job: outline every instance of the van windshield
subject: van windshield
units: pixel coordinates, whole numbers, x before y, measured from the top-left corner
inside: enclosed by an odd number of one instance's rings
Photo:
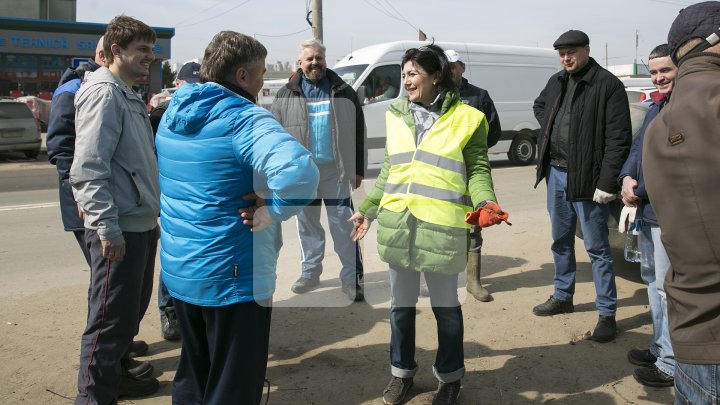
[[[365,64],[363,65],[358,65],[344,66],[331,69],[342,78],[348,85],[353,86],[354,84],[369,65]]]

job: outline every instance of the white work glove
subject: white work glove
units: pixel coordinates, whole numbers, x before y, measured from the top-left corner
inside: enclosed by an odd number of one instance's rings
[[[593,201],[599,204],[606,204],[616,199],[616,194],[611,194],[603,191],[597,188],[596,189],[594,193],[593,200]]]
[[[632,224],[635,220],[637,208],[636,206],[628,206],[624,205],[621,211],[618,227],[618,231],[621,233],[625,233],[626,229],[627,229],[627,225]]]

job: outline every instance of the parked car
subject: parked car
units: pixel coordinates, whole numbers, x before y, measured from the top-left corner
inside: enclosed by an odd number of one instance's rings
[[[15,99],[28,105],[39,125],[42,132],[46,132],[48,123],[51,106],[51,101],[35,96],[23,96]]]
[[[609,204],[610,210],[610,214],[608,219],[609,241],[611,249],[618,251],[624,250],[625,240],[625,235],[618,232],[618,228],[620,215],[623,205],[622,201],[619,198]],[[645,117],[650,107],[651,103],[647,102],[636,102],[630,104],[630,113],[632,128],[632,136],[633,142],[639,134],[641,128]],[[578,222],[576,229],[576,237],[583,238],[582,230]]]
[[[25,103],[12,100],[0,99],[0,152],[6,152],[21,151],[29,158],[34,159],[39,155],[42,141],[40,127],[38,122],[30,109]]]

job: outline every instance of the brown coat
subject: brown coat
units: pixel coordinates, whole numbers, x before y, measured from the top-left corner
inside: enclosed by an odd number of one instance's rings
[[[665,281],[671,339],[677,361],[692,364],[720,364],[720,54],[704,54],[689,57],[681,64],[670,102],[647,129],[643,147],[643,170],[646,186],[662,231],[662,239],[672,265]]]

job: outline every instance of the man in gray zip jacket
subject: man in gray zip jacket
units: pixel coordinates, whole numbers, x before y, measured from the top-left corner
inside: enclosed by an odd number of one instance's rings
[[[139,378],[126,372],[120,363],[130,347],[151,297],[158,235],[157,224],[159,205],[158,169],[154,151],[152,130],[143,101],[131,88],[134,83],[147,74],[154,59],[153,48],[156,37],[151,27],[128,16],[118,16],[109,23],[104,38],[104,50],[109,65],[87,74],[75,98],[76,116],[76,137],[74,160],[69,174],[74,195],[84,216],[85,236],[91,259],[91,277],[88,298],[87,326],[82,336],[76,404],[113,404],[119,396],[134,397],[148,395],[157,391],[159,384],[155,378]]]

